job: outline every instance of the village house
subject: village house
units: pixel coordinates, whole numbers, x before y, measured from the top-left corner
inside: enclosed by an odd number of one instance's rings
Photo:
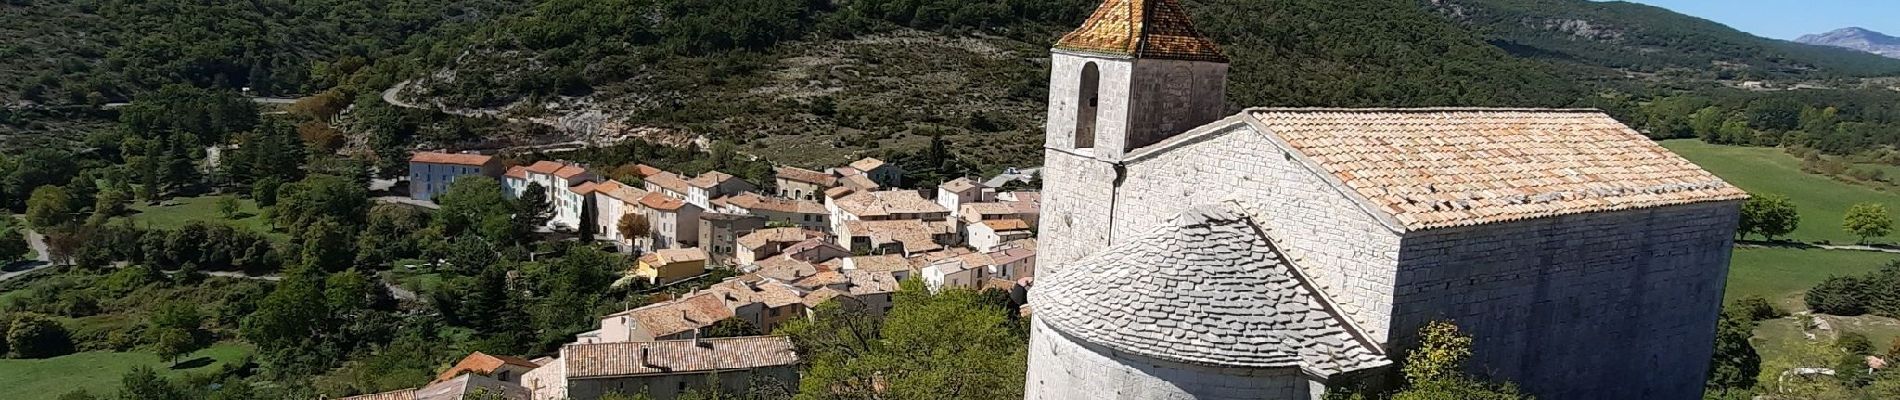
[[[990,267],[995,265],[993,258],[987,253],[977,253],[973,252],[932,262],[920,269],[920,276],[930,290],[935,291],[948,287],[954,288],[975,289],[992,276]]]
[[[816,201],[820,198],[825,190],[838,185],[837,177],[827,173],[789,166],[775,167],[775,185],[777,189],[776,197],[798,200]]]
[[[693,246],[693,248],[661,249],[648,253],[638,258],[635,269],[631,275],[637,278],[646,279],[648,283],[657,285],[675,282],[700,275],[705,273],[708,256],[704,250]]]
[[[688,181],[687,202],[703,209],[713,209],[712,200],[732,195],[749,192],[757,188],[753,184],[726,173],[715,171],[708,171]]]
[[[700,247],[706,249],[712,264],[721,265],[731,265],[736,253],[738,237],[750,232],[765,228],[767,222],[765,218],[753,215],[712,212],[705,212],[700,215],[699,241]]]
[[[409,159],[409,194],[412,199],[432,201],[438,195],[446,191],[451,183],[456,179],[463,176],[486,176],[492,178],[501,177],[503,170],[500,160],[490,156],[477,154],[461,154],[434,152],[417,152]]]
[[[599,329],[577,335],[575,343],[606,343],[635,341],[639,342],[659,340],[688,339],[696,336],[698,331],[720,321],[734,317],[733,312],[717,294],[703,291],[678,299],[652,304],[602,317]]]
[[[935,201],[945,209],[951,211],[951,216],[958,216],[963,204],[995,201],[995,190],[967,177],[961,177],[938,185]]]
[[[831,230],[831,213],[824,205],[815,201],[772,198],[748,192],[734,195],[713,202],[716,206],[715,210],[726,213],[756,215],[764,218],[769,222],[777,222],[817,230]]]
[[[588,227],[582,224],[594,221],[583,221],[583,216],[591,213],[593,183],[595,176],[582,166],[553,161],[539,161],[524,168],[518,182],[513,182],[516,178],[511,175],[506,178],[509,194],[516,198],[525,194],[528,187],[538,185],[544,188],[548,200],[555,212],[548,222],[548,227],[557,229],[580,230]],[[520,191],[512,190],[517,186],[522,187]]]
[[[941,220],[929,221],[913,219],[900,220],[846,221],[838,232],[838,243],[854,253],[875,254],[899,254],[910,255],[941,250],[959,243],[961,238],[954,222]]]
[[[1000,246],[986,254],[991,260],[989,275],[993,277],[1014,281],[1019,281],[1025,278],[1031,278],[1035,276],[1036,259],[1036,239],[1031,238],[1013,241]]]
[[[549,364],[530,373],[525,385],[534,400],[595,400],[612,393],[643,394],[654,400],[671,400],[690,390],[712,390],[722,393],[745,393],[756,384],[767,384],[796,389],[798,356],[791,340],[783,336],[736,337],[634,342],[582,343],[564,345]]]
[[[452,380],[460,375],[469,374],[479,375],[505,382],[519,384],[524,373],[539,367],[537,363],[519,357],[490,355],[477,351],[465,357],[449,369],[439,374],[432,383],[437,383]]]
[[[874,316],[882,317],[894,306],[893,295],[899,288],[899,281],[886,273],[863,270],[850,271],[826,271],[801,280],[794,284],[809,290],[804,297],[803,305],[806,309],[808,318],[816,316],[811,315],[812,309],[830,301],[844,302],[848,307],[858,307]]]
[[[646,208],[639,201],[649,193],[643,190],[629,186],[615,180],[608,180],[593,186],[593,203],[597,210],[592,213],[596,221],[594,225],[600,227],[595,237],[613,243],[624,252],[633,248],[636,244],[620,228],[622,220],[631,215],[638,215],[644,217],[647,213]]]
[[[781,257],[813,263],[817,263],[851,255],[850,251],[832,242],[826,237],[808,239],[785,247],[774,257]]]
[[[665,171],[657,171],[643,177],[644,187],[649,192],[660,193],[666,196],[684,200],[688,198],[692,185],[685,179],[674,173]]]
[[[942,206],[920,196],[918,192],[913,190],[891,190],[889,191],[864,191],[852,193],[833,199],[828,199],[826,206],[832,215],[833,232],[839,231],[845,221],[931,220],[936,221],[944,221],[949,217],[949,211]]]
[[[863,175],[882,187],[901,187],[903,177],[905,172],[898,166],[879,159],[867,157],[850,163],[847,171],[854,171],[858,173],[850,175]]]
[[[756,261],[778,254],[786,247],[809,239],[826,237],[822,232],[793,227],[760,229],[744,235],[737,239],[737,247],[735,255],[735,262],[740,265],[750,264]]]
[[[419,388],[411,388],[373,394],[345,397],[336,400],[529,400],[533,397],[528,389],[520,385],[491,378],[478,374],[461,374],[448,380],[438,381]]]
[[[640,199],[640,204],[646,211],[651,231],[648,237],[641,239],[646,244],[643,249],[650,250],[690,247],[695,247],[698,239],[699,217],[702,211],[698,206],[687,203],[680,199],[653,192],[649,192]]]
[[[728,312],[763,332],[771,332],[783,323],[804,315],[803,292],[782,280],[764,277],[757,274],[749,274],[716,283],[700,293],[712,294],[714,298],[722,300],[729,307]]]
[[[965,227],[967,245],[979,252],[991,252],[1006,242],[1033,237],[1035,233],[1033,227],[1021,220],[1015,219],[1000,219],[998,220],[986,220],[970,224]]]

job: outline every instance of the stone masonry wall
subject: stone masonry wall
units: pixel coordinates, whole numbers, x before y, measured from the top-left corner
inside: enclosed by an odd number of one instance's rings
[[[1128,160],[1127,177],[1119,192],[1112,229],[1115,238],[1133,237],[1193,206],[1235,199],[1252,208],[1268,232],[1331,299],[1376,341],[1386,337],[1400,236],[1266,137],[1237,122],[1207,133],[1191,132],[1178,147],[1146,157],[1138,154]],[[1075,247],[1071,244],[1051,239],[1045,230],[1039,249]],[[1049,188],[1066,190],[1068,185],[1053,174],[1044,179]],[[1106,225],[1091,225],[1082,232],[1102,231]],[[1056,173],[1052,163],[1045,173]],[[1044,222],[1045,228],[1060,222]],[[1048,190],[1045,198],[1057,196]]]
[[[1699,399],[1712,348],[1714,329],[1722,298],[1738,202],[1717,202],[1627,211],[1571,215],[1483,226],[1415,232],[1407,235],[1399,258],[1393,324],[1395,354],[1413,344],[1416,328],[1433,319],[1451,319],[1475,338],[1471,372],[1511,380],[1541,399]]]
[[[1228,399],[1267,400],[1297,400],[1317,399],[1323,392],[1323,386],[1310,381],[1295,368],[1259,369],[1214,368],[1175,363],[1122,353],[1097,345],[1081,343],[1035,320],[1032,325],[1028,372],[1025,391],[1025,400],[1169,399],[1223,400]]]
[[[1042,265],[1050,266],[1073,261],[1107,247],[1109,219],[1108,206],[1110,202],[1114,172],[1110,164],[1056,149],[1047,149],[1044,158],[1045,166],[1042,171],[1044,182],[1038,245],[1038,257]]]

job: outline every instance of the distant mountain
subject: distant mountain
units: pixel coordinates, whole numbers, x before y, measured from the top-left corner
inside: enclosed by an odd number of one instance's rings
[[[1858,27],[1851,27],[1831,31],[1826,33],[1805,35],[1798,38],[1794,42],[1807,44],[1847,48],[1894,58],[1900,58],[1900,39],[1892,36]]]
[[[1520,56],[1591,67],[1606,67],[1627,71],[1722,79],[1818,78],[1832,76],[1892,76],[1900,73],[1900,61],[1834,47],[1816,46],[1754,36],[1715,22],[1682,14],[1663,8],[1622,1],[1562,0],[1417,0],[1422,4],[1482,35],[1488,42]]]

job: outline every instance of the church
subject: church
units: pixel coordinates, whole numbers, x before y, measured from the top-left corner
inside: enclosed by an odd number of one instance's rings
[[[1231,113],[1224,96],[1229,65],[1219,46],[1198,32],[1177,0],[1106,0],[1081,27],[1063,37],[1052,50],[1046,138],[1039,277],[1028,298],[1033,313],[1026,399],[1319,399],[1327,390],[1387,372],[1416,341],[1416,330],[1430,321],[1449,320],[1474,338],[1469,373],[1514,383],[1541,399],[1690,399],[1701,398],[1743,192],[1599,111],[1566,109],[1436,108],[1398,109],[1250,108]]]

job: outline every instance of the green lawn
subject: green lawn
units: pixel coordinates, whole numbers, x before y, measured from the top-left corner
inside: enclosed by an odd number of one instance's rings
[[[1839,182],[1823,176],[1801,172],[1799,160],[1778,148],[1713,145],[1691,139],[1663,140],[1662,145],[1687,158],[1731,183],[1753,193],[1773,193],[1787,196],[1795,203],[1802,218],[1800,225],[1790,238],[1803,241],[1826,241],[1838,244],[1852,244],[1859,239],[1841,229],[1841,221],[1846,209],[1854,203],[1865,202],[1884,203],[1890,212],[1900,213],[1900,194]]]
[[[239,199],[239,219],[235,220],[226,219],[219,210],[217,204],[218,196],[202,196],[200,197],[180,197],[166,200],[163,205],[149,205],[137,202],[128,209],[135,211],[128,217],[148,227],[170,229],[181,227],[192,221],[204,221],[214,223],[223,223],[253,229],[259,232],[270,232],[268,223],[253,200]]]
[[[1900,254],[1858,251],[1778,248],[1735,248],[1727,282],[1726,299],[1731,300],[1749,296],[1763,296],[1790,311],[1798,310],[1800,296],[1806,290],[1828,277],[1835,275],[1859,275],[1876,270],[1890,261],[1900,258]]]
[[[253,349],[248,345],[224,342],[180,359],[184,361],[200,358],[209,358],[212,362],[185,369],[171,369],[171,364],[150,353],[140,352],[119,353],[115,352],[87,352],[46,359],[0,359],[0,399],[26,400],[53,399],[65,393],[81,388],[100,397],[108,397],[117,390],[121,377],[136,366],[148,366],[165,374],[175,376],[182,374],[212,371],[225,363],[235,362],[252,353]]]

